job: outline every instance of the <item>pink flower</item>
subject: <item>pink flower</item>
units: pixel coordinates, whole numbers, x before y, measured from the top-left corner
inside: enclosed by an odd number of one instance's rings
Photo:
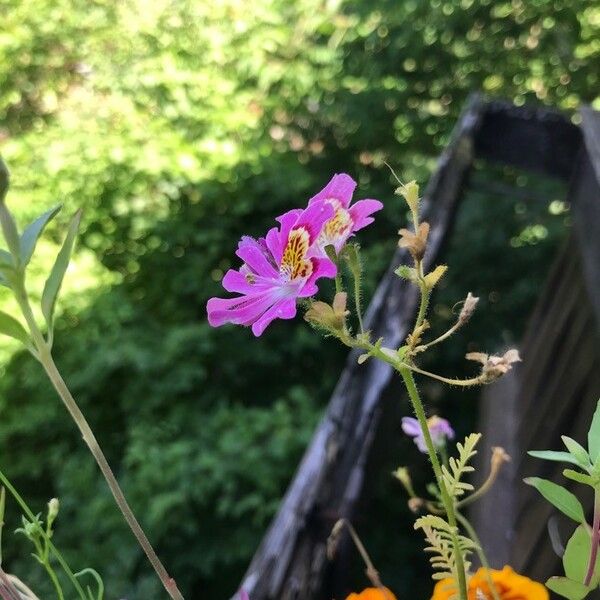
[[[245,262],[239,270],[229,270],[221,281],[226,290],[240,295],[231,299],[211,298],[207,305],[208,319],[211,326],[216,327],[228,323],[251,326],[255,336],[260,336],[268,325],[276,318],[289,319],[296,317],[296,298],[313,296],[318,290],[315,282],[321,277],[334,277],[337,269],[328,259],[313,255],[312,248],[327,221],[333,216],[334,210],[330,203],[314,201],[304,210],[292,210],[277,218],[281,226],[272,228],[264,238],[256,239],[244,235],[238,246],[237,255]]]
[[[325,202],[333,208],[334,214],[325,224],[317,240],[315,254],[322,257],[326,256],[325,249],[326,245],[333,245],[337,254],[352,234],[368,225],[375,220],[370,215],[381,209],[383,205],[379,200],[367,199],[359,201],[350,206],[353,193],[356,187],[356,182],[348,175],[343,173],[334,175],[327,185],[309,201],[309,207],[314,203]]]
[[[451,440],[455,438],[455,433],[450,424],[447,420],[436,416],[431,416],[427,421],[429,431],[434,445],[436,449],[442,448],[445,444],[447,439]],[[412,417],[403,417],[401,426],[404,433],[412,437],[420,452],[427,453],[427,448],[421,427],[417,419]]]

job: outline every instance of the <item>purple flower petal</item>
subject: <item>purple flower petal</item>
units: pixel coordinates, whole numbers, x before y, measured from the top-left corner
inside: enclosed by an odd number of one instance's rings
[[[412,417],[403,417],[401,427],[404,433],[408,435],[413,437],[422,435],[422,432],[419,423],[417,419]]]
[[[267,326],[275,319],[291,319],[295,317],[297,312],[295,299],[286,298],[276,302],[260,317],[252,324],[252,331],[255,336],[258,337],[262,334]]]
[[[356,187],[356,183],[348,174],[342,173],[333,176],[333,177],[323,189],[310,199],[309,205],[315,202],[334,199],[340,202],[340,203],[345,209],[349,206],[352,196]]]
[[[354,223],[353,232],[355,232],[363,228],[373,222],[375,220],[370,215],[382,209],[383,205],[380,201],[372,199],[367,199],[356,202],[349,210],[350,214]]]

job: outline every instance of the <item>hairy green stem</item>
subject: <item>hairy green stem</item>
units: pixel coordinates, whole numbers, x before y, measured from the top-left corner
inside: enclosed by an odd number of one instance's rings
[[[474,528],[468,520],[458,511],[456,511],[456,515],[457,519],[461,524],[467,533],[469,537],[475,544],[475,550],[483,567],[488,585],[494,600],[501,600],[500,596],[492,579],[490,566],[478,536]]]
[[[420,424],[441,497],[442,503],[448,518],[448,522],[452,529],[452,542],[454,549],[458,582],[458,587],[461,600],[468,600],[464,562],[457,535],[457,522],[454,504],[448,493],[443,477],[441,466],[430,434],[424,409],[412,373],[408,367],[402,365],[398,370],[405,384],[415,414]]]
[[[361,282],[359,276],[355,274],[354,277],[354,292],[355,306],[359,324],[360,333],[364,333],[364,329],[361,308]]]
[[[54,387],[77,426],[84,440],[95,459],[111,491],[117,505],[134,535],[161,581],[166,591],[173,600],[184,600],[178,589],[175,580],[171,578],[157,555],[130,507],[120,487],[92,430],[65,383],[53,359],[50,348],[38,327],[30,306],[22,281],[20,285],[15,291],[15,296],[20,306],[29,328],[38,353],[38,358]]]

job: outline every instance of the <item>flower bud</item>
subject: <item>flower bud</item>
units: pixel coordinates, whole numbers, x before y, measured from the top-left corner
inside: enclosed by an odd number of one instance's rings
[[[416,261],[420,261],[424,257],[430,227],[428,223],[424,222],[420,224],[416,233],[406,229],[399,230],[400,238],[398,245],[403,248],[407,248],[415,260]]]
[[[396,189],[396,193],[404,197],[412,213],[416,213],[418,210],[420,198],[419,197],[419,187],[417,183],[413,180],[404,185],[403,185]]]
[[[463,305],[458,318],[458,321],[461,326],[468,322],[473,314],[479,301],[479,297],[474,296],[469,292],[463,303]]]
[[[54,521],[58,515],[60,504],[58,498],[52,498],[48,503],[48,508],[47,521],[50,526]]]

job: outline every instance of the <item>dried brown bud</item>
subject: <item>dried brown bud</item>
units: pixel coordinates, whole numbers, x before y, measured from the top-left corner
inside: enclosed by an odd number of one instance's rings
[[[412,349],[416,348],[421,342],[424,333],[430,326],[429,322],[425,319],[419,326],[415,328],[414,332],[410,333],[407,337],[406,342],[408,346]]]
[[[337,546],[338,548],[341,533],[345,525],[345,519],[339,519],[334,525],[330,534],[327,540],[327,556],[329,560],[333,560],[337,551]]]
[[[413,497],[408,500],[408,506],[412,513],[418,513],[424,504],[423,498]]]
[[[490,462],[491,468],[492,473],[496,473],[500,469],[503,464],[511,461],[511,458],[502,447],[492,447],[492,454]]]
[[[340,292],[335,295],[332,305],[319,301],[313,302],[305,314],[304,319],[317,326],[319,326],[329,331],[341,331],[344,329],[345,321],[348,311],[346,310],[347,296],[346,292]]]
[[[465,357],[469,360],[479,362],[483,365],[481,379],[483,383],[488,383],[497,379],[511,370],[513,363],[522,361],[517,349],[510,349],[502,356],[490,355],[483,353],[468,353]]]
[[[458,318],[458,322],[461,326],[468,322],[473,314],[479,301],[479,297],[474,296],[469,292],[464,302]]]
[[[401,237],[398,244],[400,247],[407,248],[415,260],[416,261],[421,261],[425,253],[430,227],[426,221],[420,224],[416,233],[406,229],[398,230]]]

